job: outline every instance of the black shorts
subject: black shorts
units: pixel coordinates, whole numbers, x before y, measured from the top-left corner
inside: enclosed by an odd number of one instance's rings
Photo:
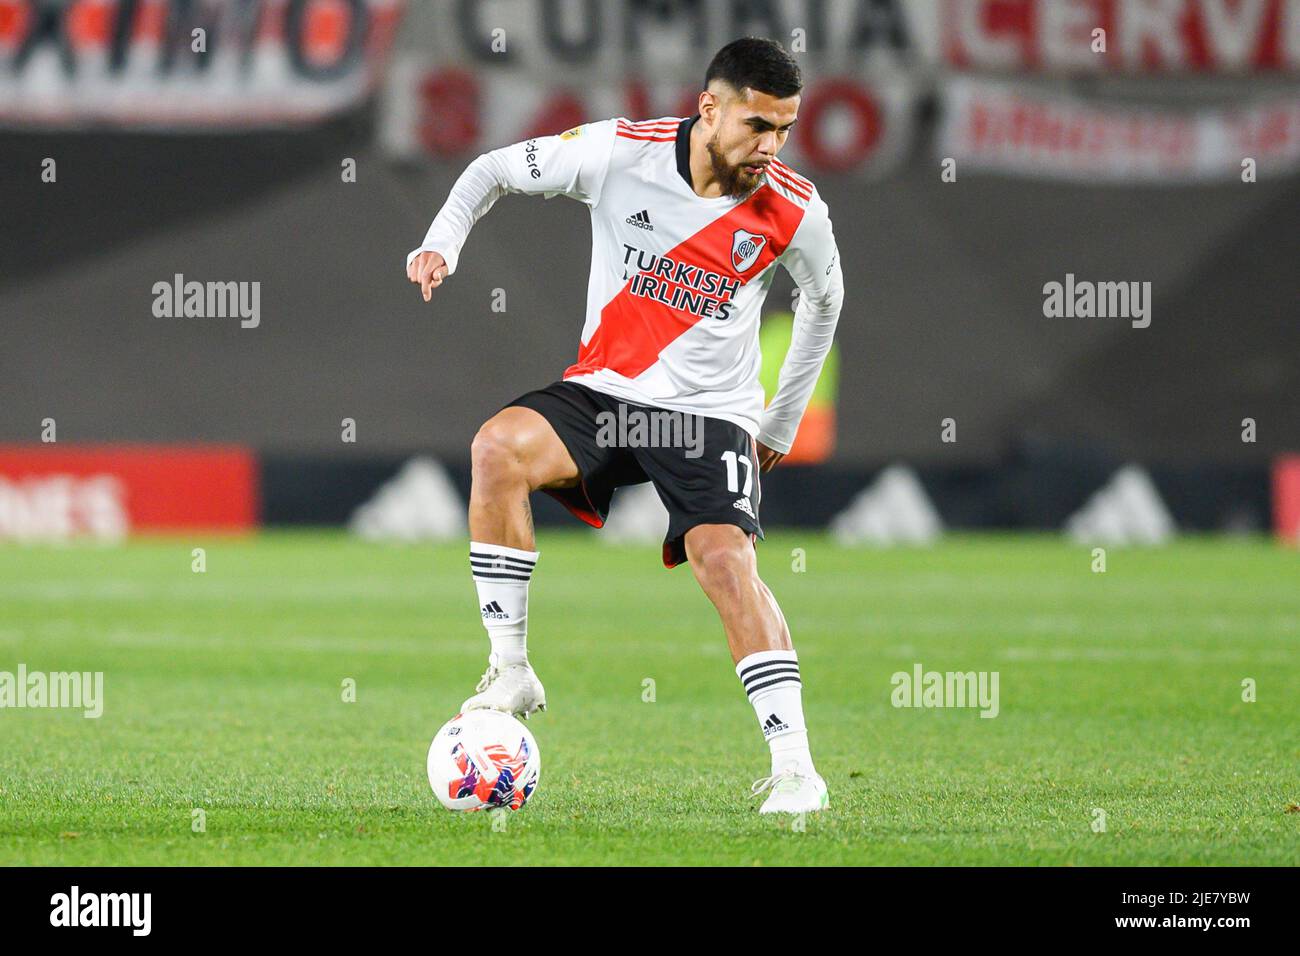
[[[749,534],[752,542],[764,536],[757,518],[761,494],[756,441],[741,427],[725,420],[630,403],[576,383],[560,381],[524,394],[504,407],[519,406],[535,410],[547,420],[567,448],[580,473],[580,484],[571,488],[546,490],[578,518],[597,528],[604,526],[616,487],[652,482],[670,517],[662,554],[664,566],[670,568],[687,561],[683,537],[690,528],[700,524],[734,524]]]

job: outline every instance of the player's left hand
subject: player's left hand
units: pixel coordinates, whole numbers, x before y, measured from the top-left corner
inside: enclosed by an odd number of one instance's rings
[[[778,452],[768,447],[761,442],[757,442],[757,446],[760,465],[760,472],[765,473],[769,471],[773,468],[785,457],[784,453]]]

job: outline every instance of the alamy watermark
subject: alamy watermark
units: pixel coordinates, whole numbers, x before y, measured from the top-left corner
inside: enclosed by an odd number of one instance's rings
[[[162,280],[153,285],[153,315],[158,318],[228,318],[239,317],[242,328],[257,328],[260,324],[260,282],[256,281],[186,281],[183,274],[177,273],[171,283]]]
[[[1042,290],[1044,295],[1043,314],[1049,318],[1129,318],[1133,328],[1147,328],[1151,323],[1152,302],[1150,281],[1104,281],[1076,280],[1073,273],[1067,273],[1064,283],[1056,281],[1046,283]]]
[[[130,928],[134,936],[149,936],[151,931],[151,912],[152,894],[147,892],[98,893],[81,891],[79,886],[73,885],[68,893],[56,893],[50,899],[51,911],[49,920],[52,927],[119,927]]]
[[[103,714],[103,672],[29,672],[25,664],[19,664],[16,673],[0,670],[0,709],[13,708],[57,708],[82,709],[84,718],[97,719]]]
[[[924,671],[921,663],[915,663],[912,672],[898,671],[891,676],[891,685],[895,688],[891,694],[891,704],[897,708],[911,707],[928,708],[980,708],[980,718],[995,718],[999,712],[999,672],[950,672]]]
[[[619,401],[616,412],[602,411],[596,415],[597,432],[596,441],[598,447],[647,448],[685,448],[685,458],[698,458],[703,454],[704,438],[704,416],[676,411],[630,407],[625,403]]]

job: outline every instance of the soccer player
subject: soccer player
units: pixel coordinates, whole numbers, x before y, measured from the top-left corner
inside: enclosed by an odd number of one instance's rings
[[[469,514],[471,570],[491,648],[488,670],[462,709],[491,708],[525,717],[546,707],[545,691],[528,661],[526,643],[528,585],[538,560],[528,496],[546,490],[585,523],[602,527],[616,487],[650,481],[670,514],[662,561],[669,568],[686,561],[720,616],[737,671],[771,751],[771,775],[755,783],[754,794],[768,792],[761,813],[817,811],[828,805],[827,787],[812,763],[802,704],[799,665],[782,611],[756,571],[761,476],[788,452],[832,341],[843,297],[842,275],[828,210],[813,184],[776,158],[796,121],[802,82],[798,64],[776,41],[743,37],[721,48],[708,67],[697,115],[636,122],[616,117],[487,152],[465,169],[407,266],[409,280],[420,285],[424,300],[455,272],[471,227],[505,192],[568,196],[590,207],[593,237],[586,314],[577,360],[558,382],[518,397],[484,423],[473,440]],[[766,408],[759,378],[759,313],[779,262],[800,287],[793,339],[780,373],[778,391]],[[677,418],[675,434],[701,437],[669,448],[648,440],[611,442],[608,422],[636,420],[655,423]]]

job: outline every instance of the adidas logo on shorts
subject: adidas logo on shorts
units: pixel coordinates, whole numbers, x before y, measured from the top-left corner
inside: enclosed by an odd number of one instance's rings
[[[737,500],[733,503],[733,507],[745,513],[752,519],[757,520],[748,497],[744,497]]]

